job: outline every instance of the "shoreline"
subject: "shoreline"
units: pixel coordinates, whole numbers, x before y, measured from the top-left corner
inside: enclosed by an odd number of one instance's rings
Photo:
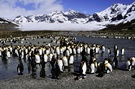
[[[86,79],[78,80],[74,80],[75,76],[74,75],[70,75],[66,74],[62,75],[60,79],[59,80],[48,78],[42,78],[34,79],[29,75],[18,76],[13,78],[4,80],[0,80],[0,83],[1,89],[25,89],[43,89],[55,89],[53,88],[60,89],[125,89],[129,88],[130,89],[134,89],[135,85],[135,78],[130,77],[135,74],[135,70],[131,71],[115,70],[113,70],[113,72],[109,74],[105,74],[105,76],[101,78],[100,77],[96,77],[97,74],[89,74],[85,75],[88,77]]]
[[[85,75],[88,77],[86,79],[78,80],[75,81],[74,78],[77,76],[71,75],[68,73],[64,73],[59,80],[53,79],[46,77],[45,79],[43,78],[33,79],[30,75],[26,75],[20,76],[16,75],[15,77],[9,79],[1,80],[0,81],[0,85],[1,89],[25,89],[23,88],[28,89],[55,89],[53,88],[60,89],[91,89],[91,88],[94,89],[128,89],[126,88],[134,89],[135,85],[135,79],[131,77],[131,76],[135,74],[135,70],[131,71],[127,71],[119,70],[115,69],[117,70],[113,70],[113,72],[109,74],[104,74],[106,75],[102,78],[95,76],[98,74],[89,74]]]

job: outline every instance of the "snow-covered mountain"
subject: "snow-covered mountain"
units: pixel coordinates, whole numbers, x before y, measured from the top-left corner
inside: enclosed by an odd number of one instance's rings
[[[64,12],[57,12],[59,11],[52,12],[48,14],[38,15],[20,16],[18,16],[13,20],[17,23],[21,24],[23,29],[23,26],[28,27],[29,24],[31,26],[33,22],[33,26],[38,25],[36,29],[39,27],[40,27],[45,30],[50,23],[54,23],[55,25],[54,27],[56,26],[57,23],[58,27],[58,28],[56,27],[57,30],[62,28],[59,28],[60,24],[62,24],[63,30],[68,30],[68,26],[67,28],[63,25],[68,25],[72,24],[73,27],[73,24],[77,26],[80,26],[76,24],[80,24],[81,27],[80,28],[81,30],[86,29],[88,30],[91,29],[95,30],[96,29],[99,27],[99,29],[105,28],[107,26],[105,25],[113,24],[126,23],[131,21],[135,19],[135,2],[129,5],[126,5],[118,3],[114,4],[106,9],[100,12],[97,12],[92,15],[90,15],[82,13],[72,10],[71,10]],[[44,24],[45,26],[45,28],[41,26]],[[51,30],[51,28],[49,28],[47,29]],[[97,28],[93,28],[93,26],[95,27]],[[85,25],[87,27],[84,27]],[[32,28],[33,30],[34,28],[34,27]],[[72,28],[71,26],[70,30]],[[79,29],[78,27],[76,28]],[[25,29],[27,29],[26,27]],[[84,23],[84,26],[83,25]]]
[[[35,15],[25,16],[17,16],[14,20],[15,22],[20,23],[36,22],[39,23],[40,22],[55,23],[86,23],[89,19],[89,15],[88,15],[81,13],[78,12],[73,10],[68,10],[70,11],[62,12],[63,11],[59,12],[55,11],[56,12],[52,12],[48,14],[39,15],[33,16]]]
[[[112,24],[113,23],[117,23],[115,24],[120,23],[124,23],[129,22],[134,19],[135,19],[135,2],[129,5],[119,4],[121,3],[114,4],[106,9],[100,12],[96,13],[93,14],[94,21],[95,20],[99,22],[108,22]]]

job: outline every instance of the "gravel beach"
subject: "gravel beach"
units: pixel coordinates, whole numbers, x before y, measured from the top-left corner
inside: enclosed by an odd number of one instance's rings
[[[113,70],[113,72],[109,74],[105,74],[105,76],[101,78],[96,76],[98,74],[87,74],[87,78],[85,79],[79,80],[75,80],[73,79],[77,76],[73,76],[75,75],[64,73],[66,74],[62,74],[59,80],[48,78],[49,77],[44,78],[40,78],[34,79],[29,75],[18,76],[14,78],[5,80],[0,80],[0,89],[134,89],[135,85],[135,78],[130,77],[135,73],[135,71],[129,71],[117,70]]]

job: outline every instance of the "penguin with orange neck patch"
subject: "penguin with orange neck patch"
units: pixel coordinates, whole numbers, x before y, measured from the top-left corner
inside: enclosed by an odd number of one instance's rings
[[[105,72],[107,73],[111,73],[112,71],[112,66],[107,58],[106,58],[104,62],[105,68]]]
[[[127,62],[127,70],[130,71],[133,69],[135,69],[135,57],[132,57],[128,59]]]
[[[86,61],[82,59],[80,63],[79,70],[77,74],[75,74],[76,76],[77,77],[73,79],[75,80],[79,80],[87,78],[86,77],[87,65]]]
[[[93,74],[96,72],[97,65],[96,58],[92,58],[92,60],[90,64],[90,73]]]
[[[97,77],[103,77],[105,74],[104,70],[105,72],[105,67],[104,63],[98,63],[97,72],[95,73],[98,73]]]
[[[76,78],[76,80],[78,80],[85,79],[86,77],[87,66],[85,61],[81,61],[79,69],[80,76],[79,74]]]
[[[88,66],[86,65],[88,64],[87,61],[88,63],[86,56],[84,55],[82,55],[82,59],[80,65],[79,72],[80,70],[80,78],[86,79],[84,78],[86,78],[86,74]]]

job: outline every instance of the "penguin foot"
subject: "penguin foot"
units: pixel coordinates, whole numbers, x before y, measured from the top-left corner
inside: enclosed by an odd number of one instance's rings
[[[98,73],[100,74],[96,75],[97,77],[101,77],[101,79],[104,75],[104,73]]]
[[[90,72],[88,71],[85,73],[90,74]]]
[[[74,80],[78,80],[77,76],[75,79],[74,77]]]
[[[82,79],[86,79],[86,76],[83,76]]]
[[[95,73],[91,73],[89,74],[93,74]]]
[[[32,74],[32,78],[36,79],[37,75],[36,74]]]
[[[135,78],[135,74],[130,77]]]
[[[73,79],[75,80],[82,80],[82,77],[78,76]]]
[[[60,71],[60,73],[63,73],[63,71]]]
[[[23,73],[18,73],[18,75],[23,75]]]
[[[59,77],[54,78],[59,80],[61,78]]]
[[[80,80],[82,80],[82,78],[77,79]]]

